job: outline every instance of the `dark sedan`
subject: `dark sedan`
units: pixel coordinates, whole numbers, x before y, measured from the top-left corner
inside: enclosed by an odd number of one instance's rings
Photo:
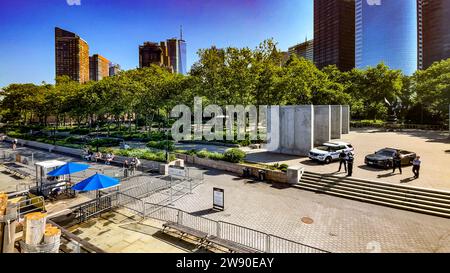
[[[402,159],[401,160],[403,166],[410,165],[416,157],[416,153],[394,148],[386,148],[365,157],[365,165],[376,167],[391,168],[393,167],[393,158],[396,153],[400,153]]]

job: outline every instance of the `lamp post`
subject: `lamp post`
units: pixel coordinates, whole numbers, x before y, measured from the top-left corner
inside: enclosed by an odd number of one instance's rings
[[[54,123],[53,132],[53,145],[57,144],[56,143],[56,122]]]
[[[98,130],[99,132],[99,127],[97,124],[96,129],[96,151],[98,154],[99,150],[99,137]]]
[[[169,117],[167,114],[166,121],[165,131],[166,137],[166,162],[167,164],[170,163],[169,154],[169,128],[168,130],[169,122]]]

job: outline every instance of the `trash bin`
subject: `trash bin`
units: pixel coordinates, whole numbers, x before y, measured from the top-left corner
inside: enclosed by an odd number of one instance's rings
[[[258,173],[258,177],[259,181],[265,181],[266,173],[267,172],[263,170],[259,170]]]

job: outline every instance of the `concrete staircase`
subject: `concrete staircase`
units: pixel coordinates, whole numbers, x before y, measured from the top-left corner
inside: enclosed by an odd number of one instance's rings
[[[294,187],[304,190],[312,191],[321,194],[326,194],[349,199],[411,211],[426,214],[442,217],[450,218],[450,192],[388,183],[354,178],[350,178],[319,174],[310,172],[305,172],[300,181]]]

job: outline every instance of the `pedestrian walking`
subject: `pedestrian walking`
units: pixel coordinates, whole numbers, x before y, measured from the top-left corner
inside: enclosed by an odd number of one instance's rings
[[[350,177],[351,177],[353,173],[354,157],[352,152],[349,152],[346,158],[347,162],[347,172],[348,172],[347,176]]]
[[[347,156],[348,156],[346,152],[343,149],[339,155],[339,159],[340,163],[339,164],[339,168],[338,172],[342,172],[341,171],[342,166],[344,166],[344,169],[347,174]]]
[[[399,170],[401,175],[402,173],[402,164],[401,162],[402,158],[399,152],[396,152],[396,153],[393,158],[393,173],[392,171],[393,175],[398,167]]]
[[[419,178],[420,174],[421,163],[420,156],[417,156],[413,161],[413,168],[414,178],[417,179]]]

